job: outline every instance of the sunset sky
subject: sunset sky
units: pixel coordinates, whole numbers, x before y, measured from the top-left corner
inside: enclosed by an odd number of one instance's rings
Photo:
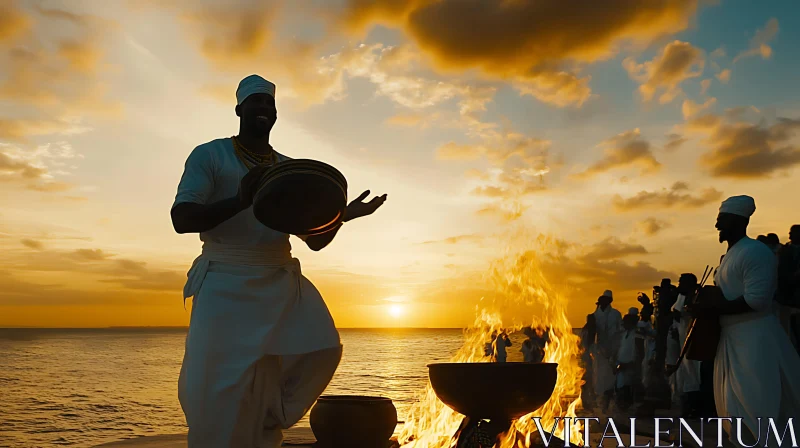
[[[797,204],[800,156],[800,1],[627,0],[534,0],[247,1],[115,0],[0,1],[0,276],[0,326],[188,325],[181,292],[188,268],[201,249],[197,235],[176,235],[168,217],[185,159],[197,144],[238,133],[234,91],[240,79],[255,72],[276,83],[279,118],[270,139],[278,151],[291,157],[320,159],[336,166],[348,177],[351,199],[367,188],[389,199],[374,216],[348,223],[329,247],[315,254],[293,237],[293,251],[303,264],[303,271],[322,292],[339,327],[457,327],[471,323],[479,299],[493,295],[483,279],[491,263],[508,249],[534,249],[549,282],[569,289],[569,318],[578,327],[604,289],[613,289],[619,310],[635,304],[636,291],[649,291],[663,277],[701,271],[725,253],[713,225],[720,201],[733,194],[752,194],[757,204],[749,234],[775,232],[785,243],[790,225],[800,222]]]

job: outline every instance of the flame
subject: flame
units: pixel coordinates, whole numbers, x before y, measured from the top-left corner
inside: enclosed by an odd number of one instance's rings
[[[492,356],[487,356],[484,349],[493,332],[500,333],[503,329],[510,333],[521,329],[523,325],[504,325],[499,309],[522,306],[534,308],[538,314],[531,317],[532,326],[549,332],[549,340],[545,347],[544,362],[558,363],[558,380],[551,398],[538,410],[517,420],[513,426],[513,430],[502,436],[495,448],[527,448],[533,445],[538,437],[534,417],[539,417],[543,429],[562,439],[566,439],[565,417],[575,418],[577,409],[581,409],[580,395],[584,370],[579,361],[581,353],[578,336],[574,334],[566,315],[567,297],[550,284],[542,272],[537,251],[529,251],[513,255],[508,255],[492,264],[488,278],[500,298],[493,309],[476,307],[476,318],[472,326],[464,330],[465,343],[452,358],[450,362],[491,362]],[[464,417],[440,402],[429,384],[416,403],[410,409],[403,429],[397,441],[405,448],[453,448],[456,442],[453,437]],[[583,427],[573,420],[568,429],[570,446],[583,446]]]

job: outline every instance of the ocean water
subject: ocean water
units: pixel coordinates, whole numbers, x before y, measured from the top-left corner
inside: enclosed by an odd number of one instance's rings
[[[182,329],[0,329],[0,447],[41,447],[56,446],[91,447],[102,443],[145,435],[180,433],[186,431],[185,421],[177,398],[177,380],[183,354],[186,331]],[[337,394],[381,395],[392,398],[398,410],[399,420],[403,421],[410,405],[427,384],[427,363],[447,361],[463,343],[462,331],[455,329],[389,329],[384,330],[342,329],[341,336],[344,347],[343,359],[326,393]],[[521,335],[511,335],[514,345],[509,350],[509,361],[521,361],[520,347]],[[308,426],[307,416],[297,426]]]

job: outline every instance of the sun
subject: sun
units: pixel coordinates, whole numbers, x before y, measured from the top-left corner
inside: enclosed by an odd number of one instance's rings
[[[388,311],[389,315],[395,318],[398,318],[402,316],[405,312],[403,305],[397,304],[393,304],[388,307]]]

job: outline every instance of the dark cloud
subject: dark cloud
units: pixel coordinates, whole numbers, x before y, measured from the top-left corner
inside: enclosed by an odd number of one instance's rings
[[[621,258],[632,255],[643,255],[649,253],[642,245],[626,243],[615,237],[607,237],[607,238],[590,246],[587,253],[583,255],[581,259],[588,262],[605,261]]]
[[[590,0],[581,0],[570,3],[569,14],[565,14],[564,3],[553,0],[496,2],[474,0],[414,1],[378,1],[350,0],[341,19],[347,27],[360,31],[376,24],[381,24],[403,28],[422,50],[431,56],[438,68],[445,71],[477,68],[489,75],[512,81],[523,94],[530,94],[546,102],[561,106],[583,104],[589,96],[588,76],[582,76],[575,67],[576,63],[589,63],[610,58],[621,43],[628,41],[643,43],[686,29],[699,6],[696,0],[660,1],[643,3],[630,0],[617,0],[600,3]],[[475,32],[480,32],[481,39],[475,39]]]
[[[708,117],[707,126],[699,129],[708,133],[707,144],[711,149],[700,157],[700,163],[713,177],[742,178],[766,178],[778,172],[789,170],[800,163],[800,147],[796,142],[795,136],[800,128],[800,119],[779,118],[776,123],[769,125],[762,123],[755,124],[742,122],[725,123],[721,117]]]
[[[25,247],[36,250],[40,250],[44,249],[44,245],[41,241],[25,238],[20,241]]]
[[[639,166],[643,175],[650,174],[660,170],[661,165],[656,159],[652,152],[650,143],[642,138],[639,128],[625,132],[603,142],[600,146],[605,148],[605,156],[584,171],[576,174],[572,177],[581,179],[588,178],[607,171],[617,168],[633,166]]]
[[[636,226],[638,230],[646,235],[650,236],[654,236],[661,232],[664,229],[670,226],[669,222],[653,217],[649,217],[645,219],[636,223]]]
[[[684,182],[677,182],[668,189],[663,188],[657,191],[641,191],[632,197],[624,198],[616,194],[612,201],[615,208],[622,212],[652,208],[683,208],[685,209],[701,207],[720,200],[722,196],[722,192],[712,188],[703,189],[694,194],[689,191],[689,186]]]
[[[667,135],[667,140],[664,146],[664,150],[671,152],[677,150],[689,139],[679,134],[672,133]]]
[[[641,83],[639,91],[645,101],[650,101],[658,92],[662,92],[658,99],[661,104],[669,103],[682,92],[680,85],[685,80],[701,76],[705,65],[705,56],[703,51],[686,42],[676,41],[666,45],[660,54],[650,61],[639,64],[631,57],[624,59],[623,65],[633,79]]]

